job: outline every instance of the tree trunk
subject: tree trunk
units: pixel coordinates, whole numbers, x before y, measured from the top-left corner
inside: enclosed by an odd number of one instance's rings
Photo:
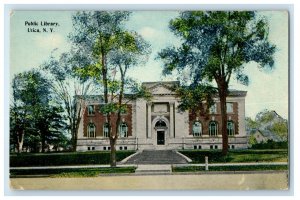
[[[111,153],[110,158],[110,163],[111,167],[116,167],[116,139],[111,130],[111,120],[110,113],[106,113],[107,115],[107,122],[109,127],[108,129],[108,133],[110,140]],[[108,80],[107,75],[106,60],[106,56],[103,50],[102,49],[101,56],[102,72],[102,76],[104,91],[104,100],[106,106],[108,103]]]
[[[21,153],[23,148],[24,136],[24,131],[21,132],[23,133],[19,133],[17,138],[18,142],[18,153]]]
[[[221,111],[221,124],[222,142],[222,155],[227,155],[228,151],[228,142],[227,125],[227,115],[226,104],[227,90],[227,86],[225,81],[221,81],[220,83],[219,81],[218,87],[220,103]]]
[[[42,146],[41,144],[42,148],[42,153],[46,152],[45,151],[45,135],[41,133],[41,138]]]
[[[110,153],[110,166],[112,167],[116,167],[116,141],[117,141],[116,137],[110,137],[111,155]]]

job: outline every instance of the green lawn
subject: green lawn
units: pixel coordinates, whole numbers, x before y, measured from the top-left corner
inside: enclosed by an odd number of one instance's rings
[[[287,162],[288,160],[288,151],[286,150],[240,150],[230,151],[227,156],[222,156],[221,151],[213,150],[183,150],[179,152],[185,155],[191,159],[193,163],[204,163],[205,161],[205,156],[208,156],[209,163],[228,163],[249,162]]]
[[[22,175],[47,175],[51,177],[92,177],[97,176],[100,174],[121,173],[134,173],[136,168],[134,167],[118,167],[114,168],[106,167],[104,168],[80,168],[72,169],[68,168],[64,169],[12,169],[10,170],[10,174],[11,176]]]
[[[110,160],[110,151],[92,151],[88,152],[78,152],[56,153],[28,153],[16,154],[10,155],[10,167],[20,167],[41,166],[50,166],[73,165],[78,165],[101,164],[109,164]],[[136,151],[117,151],[116,156],[117,161],[120,161],[132,154]]]
[[[286,165],[260,165],[258,166],[211,166],[209,167],[209,171],[254,171],[273,170],[288,170],[288,166]],[[205,171],[205,167],[203,166],[187,166],[183,167],[173,167],[172,170],[174,172],[194,172]]]

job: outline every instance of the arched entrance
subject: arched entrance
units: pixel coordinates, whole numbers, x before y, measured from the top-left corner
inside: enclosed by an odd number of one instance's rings
[[[159,120],[155,123],[155,125],[154,129],[156,130],[157,136],[157,145],[165,145],[165,137],[166,139],[165,135],[166,137],[167,124],[161,119]]]

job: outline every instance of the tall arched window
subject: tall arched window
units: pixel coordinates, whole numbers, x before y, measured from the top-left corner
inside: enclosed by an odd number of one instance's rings
[[[202,124],[200,122],[196,121],[197,122],[194,122],[192,130],[193,132],[193,136],[197,136],[196,137],[198,136],[202,136]]]
[[[233,136],[235,134],[234,127],[234,122],[232,121],[227,121],[227,132],[229,136]]]
[[[103,136],[105,137],[109,137],[109,124],[107,123],[106,122],[103,126]]]
[[[128,127],[126,123],[124,121],[121,125],[120,123],[119,129],[120,137],[128,137]]]
[[[88,126],[88,137],[96,137],[96,128],[94,124],[92,123],[91,122]]]
[[[209,135],[212,136],[217,136],[218,134],[218,126],[217,122],[213,121],[212,120],[209,124]]]

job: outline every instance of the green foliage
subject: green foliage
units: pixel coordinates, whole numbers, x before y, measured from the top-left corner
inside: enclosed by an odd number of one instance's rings
[[[213,105],[213,96],[218,92],[215,88],[205,84],[199,84],[201,85],[180,86],[175,88],[176,95],[181,99],[178,108],[183,111],[188,110],[190,110],[197,113],[199,112],[203,114],[208,113],[208,110],[211,105]],[[204,100],[206,103],[206,105],[203,104]]]
[[[279,121],[281,122],[276,122],[270,127],[270,131],[274,132],[277,135],[284,141],[287,141],[288,133],[288,126],[287,121]]]
[[[276,142],[272,140],[268,140],[267,142],[257,143],[252,145],[251,148],[252,149],[288,149],[288,143],[289,142],[285,141]]]
[[[249,84],[249,78],[244,72],[244,65],[252,61],[258,63],[260,68],[272,69],[274,64],[273,55],[276,49],[274,45],[269,43],[268,38],[268,23],[263,19],[259,19],[255,12],[251,11],[185,11],[180,14],[180,16],[170,21],[169,27],[173,33],[181,39],[182,43],[179,47],[168,47],[160,51],[158,56],[164,63],[163,70],[163,74],[172,74],[174,70],[179,74],[178,78],[184,86],[193,84],[198,85],[214,80],[216,82],[221,105],[225,106],[221,106],[222,120],[224,122],[227,120],[226,113],[226,101],[231,78],[234,75],[239,82],[245,85]],[[223,149],[223,154],[227,153],[228,140],[226,135],[227,133],[227,124],[222,123]],[[189,76],[189,80],[184,79]],[[188,73],[187,77],[184,73]]]
[[[192,159],[193,163],[205,163],[205,156],[208,156],[209,163],[228,163],[249,162],[268,162],[287,161],[288,157],[288,155],[287,150],[268,150],[268,149],[263,151],[253,150],[245,150],[229,151],[229,152],[226,156],[222,156],[221,152],[219,151],[206,151],[204,150],[200,151],[196,150],[191,151],[187,150],[181,151],[179,152],[181,153]]]
[[[57,178],[62,178],[81,177],[92,177],[99,176],[99,174],[103,174],[124,173],[134,173],[135,171],[135,167],[123,167],[107,168],[109,167],[101,168],[86,168],[82,167],[84,168],[63,168],[57,169],[53,168],[47,169],[10,169],[10,176],[35,175],[50,175],[50,177]]]
[[[246,118],[246,125],[248,129],[257,130],[262,130],[262,134],[265,131],[269,131],[279,138],[279,140],[286,141],[288,140],[288,121],[277,114],[275,111],[263,110],[256,115],[255,121],[254,121],[250,118]]]
[[[81,152],[59,153],[51,153],[37,154],[25,153],[13,155],[10,156],[10,167],[14,167],[41,166],[52,166],[73,165],[77,165],[100,164],[109,164],[110,158],[110,152],[100,152],[94,151],[96,152]],[[117,151],[116,157],[117,161],[121,161],[128,156],[134,153],[133,151]]]
[[[209,167],[209,171],[254,171],[273,170],[288,170],[288,166],[286,165],[259,165],[255,166],[247,165],[245,166],[211,166]],[[189,166],[185,167],[173,167],[172,170],[174,172],[192,172],[205,171],[205,167],[203,166]]]
[[[48,80],[38,71],[33,70],[21,73],[16,75],[13,80],[13,101],[10,110],[10,124],[11,136],[18,139],[11,141],[16,143],[16,146],[20,146],[19,142],[24,138],[24,146],[36,152],[42,147],[42,152],[46,147],[46,145],[52,144],[63,132],[66,126],[64,119],[62,107],[53,103],[49,80]]]
[[[249,144],[252,146],[258,143],[255,137],[253,136],[255,135],[250,135],[249,140]]]

